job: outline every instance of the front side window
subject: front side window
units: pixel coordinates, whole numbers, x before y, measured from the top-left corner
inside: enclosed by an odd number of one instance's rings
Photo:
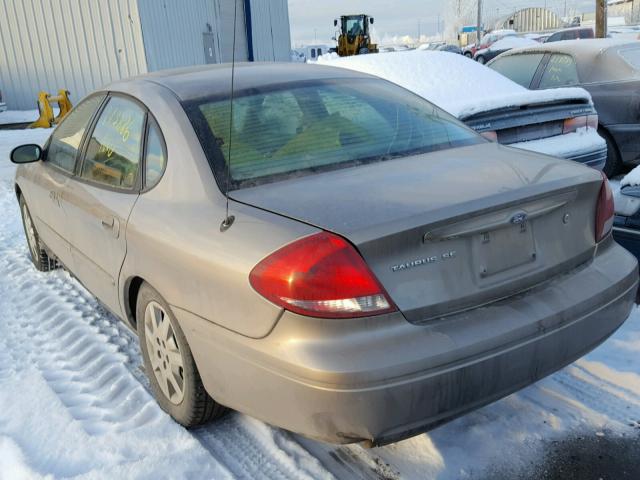
[[[576,64],[574,59],[570,55],[562,54],[552,54],[541,78],[539,89],[544,89],[575,85],[579,83]]]
[[[85,132],[88,127],[92,117],[104,99],[104,95],[97,95],[89,98],[76,106],[76,108],[68,114],[64,120],[52,134],[51,139],[46,156],[47,163],[52,164],[70,173],[74,172],[78,150]]]
[[[231,188],[239,188],[276,180],[284,176],[308,174],[319,171],[346,167],[483,142],[484,140],[453,117],[416,95],[382,80],[349,80],[348,85],[338,81],[326,81],[237,96],[234,105],[233,127],[229,129],[230,105],[229,100],[197,100],[185,106],[205,151],[210,159],[220,185],[225,185],[227,165],[230,158]],[[232,144],[229,156],[230,129]]]
[[[544,56],[543,52],[535,54],[519,54],[499,57],[488,66],[496,71],[522,86],[526,88],[530,87],[534,76]]]
[[[87,147],[85,158],[83,162],[81,176],[87,180],[117,188],[130,189],[136,185],[140,157],[145,116],[144,110],[134,102],[120,97],[112,97],[101,113]]]

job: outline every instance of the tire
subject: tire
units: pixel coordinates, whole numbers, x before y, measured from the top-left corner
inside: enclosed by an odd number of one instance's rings
[[[476,58],[476,61],[482,65],[484,65],[486,62],[485,57],[481,55]]]
[[[369,54],[370,52],[368,48],[367,47],[363,47],[359,49],[359,54],[363,55],[364,54]]]
[[[57,268],[57,261],[49,256],[45,250],[32,219],[29,209],[23,196],[20,194],[19,201],[20,209],[25,235],[29,249],[31,260],[37,270],[44,272],[46,272]]]
[[[605,139],[607,146],[607,159],[603,171],[608,178],[612,178],[622,171],[623,165],[616,145],[609,134],[604,129],[600,128],[597,132]]]
[[[224,415],[228,409],[213,400],[206,392],[186,338],[166,301],[148,283],[142,283],[138,294],[136,309],[137,329],[146,373],[157,401],[161,408],[177,422],[187,428],[192,428]]]
[[[464,52],[464,54],[463,55],[468,58],[471,59],[473,58],[473,54],[472,56],[471,52]]]

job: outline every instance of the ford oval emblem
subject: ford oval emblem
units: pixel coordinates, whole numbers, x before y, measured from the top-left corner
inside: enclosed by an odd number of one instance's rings
[[[515,225],[519,225],[524,224],[527,220],[528,217],[526,213],[517,213],[511,218],[510,222]]]

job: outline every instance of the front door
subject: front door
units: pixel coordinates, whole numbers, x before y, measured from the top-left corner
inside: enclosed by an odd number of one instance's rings
[[[146,120],[146,113],[143,107],[134,101],[122,96],[111,96],[101,113],[87,142],[77,179],[71,180],[66,190],[69,224],[72,233],[71,248],[74,265],[74,272],[81,282],[112,311],[120,313],[118,290],[118,278],[126,253],[126,227],[129,216],[138,196],[140,185],[139,167],[142,149],[142,141]]]
[[[70,247],[70,238],[71,234],[68,223],[67,206],[65,200],[66,189],[74,172],[79,149],[85,132],[92,118],[104,99],[104,95],[95,95],[80,103],[64,120],[54,132],[45,150],[45,160],[39,164],[33,175],[28,177],[22,185],[23,193],[37,231],[45,244],[67,268],[73,269]]]

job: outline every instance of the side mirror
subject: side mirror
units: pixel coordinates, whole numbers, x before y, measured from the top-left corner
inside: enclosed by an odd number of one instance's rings
[[[373,24],[374,24],[374,18],[372,17],[370,17],[370,23]]]
[[[42,159],[42,149],[39,145],[33,144],[28,144],[14,148],[10,155],[11,161],[16,164],[24,164],[36,162]]]
[[[338,23],[338,20],[336,19],[334,19],[334,27],[337,27]]]

